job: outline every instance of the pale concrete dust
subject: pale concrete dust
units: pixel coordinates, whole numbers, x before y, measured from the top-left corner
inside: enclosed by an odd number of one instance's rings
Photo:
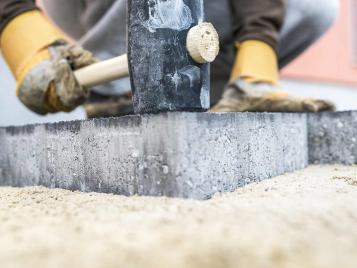
[[[0,263],[2,268],[13,267],[168,267],[265,267],[319,267],[323,268],[336,267],[356,267],[357,255],[357,167],[346,167],[338,166],[322,167],[314,166],[302,171],[282,176],[223,195],[217,195],[214,199],[202,202],[198,201],[161,198],[124,197],[101,194],[74,193],[62,190],[50,190],[42,188],[30,188],[24,189],[0,188]]]

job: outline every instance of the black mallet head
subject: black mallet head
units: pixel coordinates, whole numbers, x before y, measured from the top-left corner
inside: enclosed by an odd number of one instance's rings
[[[204,111],[210,108],[210,87],[209,64],[217,56],[219,48],[218,34],[210,23],[203,23],[204,15],[203,0],[128,0],[128,58],[135,113],[155,113],[169,111]]]

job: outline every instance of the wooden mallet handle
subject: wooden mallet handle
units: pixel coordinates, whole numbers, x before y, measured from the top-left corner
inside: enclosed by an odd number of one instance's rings
[[[125,54],[118,57],[113,58],[108,60],[96,63],[78,70],[74,72],[74,74],[79,84],[85,87],[91,87],[107,82],[115,80],[120,78],[127,77],[129,74],[127,55]]]

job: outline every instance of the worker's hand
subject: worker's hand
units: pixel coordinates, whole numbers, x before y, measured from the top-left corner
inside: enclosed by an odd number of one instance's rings
[[[45,49],[49,56],[48,58],[42,58],[41,62],[24,70],[24,75],[21,83],[18,84],[18,96],[22,102],[32,110],[40,114],[53,113],[61,111],[68,112],[74,109],[85,102],[89,95],[88,89],[81,87],[77,82],[74,76],[73,71],[90,64],[95,63],[92,54],[78,46],[71,45],[61,42],[52,45]]]
[[[28,108],[37,113],[42,114],[52,113],[62,111],[69,112],[85,102],[89,94],[88,90],[80,86],[77,82],[72,71],[88,65],[94,63],[94,59],[91,53],[76,45],[71,45],[65,40],[66,38],[61,32],[38,11],[32,11],[21,14],[10,22],[5,28],[1,35],[1,47],[4,57],[11,69],[17,81],[17,93],[19,98]]]
[[[300,98],[289,96],[288,93],[280,90],[275,86],[268,84],[259,84],[249,83],[242,80],[238,80],[234,83],[229,85],[226,89],[222,99],[210,110],[213,112],[312,112],[331,111],[335,110],[334,104],[330,102],[322,100],[318,100],[310,98]]]

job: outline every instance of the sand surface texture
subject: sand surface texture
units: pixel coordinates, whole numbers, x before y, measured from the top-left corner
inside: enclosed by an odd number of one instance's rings
[[[336,268],[357,267],[357,167],[330,166],[326,167],[312,166],[305,170],[282,176],[255,185],[251,185],[232,193],[217,196],[210,201],[199,201],[158,198],[135,197],[131,198],[101,194],[86,194],[40,188],[15,189],[11,188],[0,188],[0,267],[32,267],[36,268],[49,267],[126,267],[171,267],[265,267],[307,267]]]

